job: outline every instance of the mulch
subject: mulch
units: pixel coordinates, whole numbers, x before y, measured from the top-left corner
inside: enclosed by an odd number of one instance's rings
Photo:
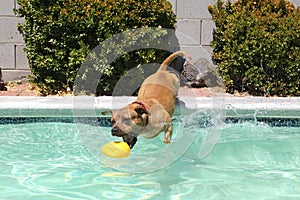
[[[5,87],[6,89],[7,90],[0,91],[0,96],[41,96],[41,95],[38,90],[33,87],[29,82],[21,83],[23,82],[14,82],[10,83],[6,83]]]
[[[5,84],[6,90],[7,91],[0,91],[0,96],[42,96],[40,92],[30,83],[26,81],[27,82],[23,82],[19,81],[20,82],[10,82]],[[221,88],[180,88],[178,93],[180,93],[178,95],[182,97],[188,96],[195,97],[208,97],[212,96],[216,92],[220,94],[225,94],[222,90]],[[60,96],[64,96],[68,94],[63,94]]]

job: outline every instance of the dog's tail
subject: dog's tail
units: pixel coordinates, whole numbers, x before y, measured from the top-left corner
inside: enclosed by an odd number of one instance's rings
[[[176,51],[164,60],[159,69],[160,70],[166,70],[167,68],[173,60],[179,56],[183,56],[187,58],[185,59],[191,59],[190,55],[187,52],[183,51]]]

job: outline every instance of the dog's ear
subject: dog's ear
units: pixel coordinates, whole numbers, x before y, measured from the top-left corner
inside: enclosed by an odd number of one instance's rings
[[[138,115],[141,116],[144,114],[149,114],[144,108],[140,107],[136,108],[135,109],[135,113],[136,111]]]
[[[137,125],[144,127],[148,125],[149,121],[149,115],[148,111],[143,108],[139,107],[135,109],[135,111],[138,115],[139,120],[137,121],[136,122]]]
[[[112,110],[107,110],[109,111],[104,111],[100,114],[104,115],[107,115],[112,114]]]

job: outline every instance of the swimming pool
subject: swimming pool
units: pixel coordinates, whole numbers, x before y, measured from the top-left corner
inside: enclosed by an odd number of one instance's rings
[[[51,104],[49,99],[43,99],[34,104],[28,102],[27,111],[9,105],[1,108],[0,143],[0,199],[117,199],[299,199],[300,173],[300,117],[297,103],[293,105],[293,109],[287,107],[283,110],[271,109],[269,104],[264,104],[268,109],[251,110],[252,103],[242,102],[243,109],[238,107],[241,100],[231,99],[226,105],[227,111],[218,142],[205,158],[199,160],[199,147],[210,133],[213,128],[210,124],[210,118],[206,116],[199,117],[197,121],[192,121],[185,126],[198,132],[191,145],[181,156],[168,166],[148,173],[134,173],[119,171],[101,162],[89,151],[87,144],[83,144],[81,130],[91,133],[96,130],[101,140],[101,133],[106,134],[110,131],[108,119],[104,118],[97,119],[100,126],[82,121],[74,124],[74,117],[70,117],[71,106],[65,105],[67,100],[57,98],[55,106],[62,104],[63,110],[58,109]],[[165,146],[158,137],[150,141],[146,139],[140,139],[136,147],[132,150],[132,154],[143,154],[145,150],[158,151]],[[47,104],[47,113],[44,109],[32,110],[31,106],[39,107],[40,102]],[[174,117],[175,128],[179,129],[182,121],[179,115]],[[85,111],[80,118],[90,122],[89,111]],[[281,103],[281,107],[288,106],[288,101]],[[254,103],[258,108],[260,103]],[[203,98],[198,100],[205,102]]]

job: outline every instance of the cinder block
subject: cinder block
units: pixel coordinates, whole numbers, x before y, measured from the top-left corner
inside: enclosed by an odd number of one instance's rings
[[[201,21],[197,20],[178,20],[176,30],[177,36],[181,45],[187,45],[196,46],[200,45],[201,26]]]
[[[199,59],[200,58],[204,58],[213,64],[211,60],[211,52],[210,47],[204,46],[192,46],[194,47],[188,46],[181,46],[180,49],[185,51],[189,53],[192,58],[193,61],[195,61]]]
[[[213,4],[217,2],[217,0],[177,0],[177,17],[183,19],[209,19],[212,17],[211,16],[208,11],[208,5]]]
[[[177,14],[177,0],[168,0],[171,2],[174,13]]]
[[[6,43],[2,44],[0,42],[0,67],[3,69],[14,69],[15,67],[15,59],[14,53],[15,53],[14,49],[14,44],[10,43]]]
[[[16,69],[29,69],[29,64],[25,53],[23,49],[24,49],[25,46],[23,45],[16,45],[15,47],[16,53],[15,51],[16,61]]]
[[[1,0],[0,3],[0,16],[15,16],[14,11],[13,13],[13,9],[15,8],[15,1],[13,0]]]
[[[213,50],[211,46],[203,45],[202,47],[208,52],[211,57],[213,53]]]
[[[30,70],[2,70],[2,75],[4,82],[10,81],[14,81],[23,79],[27,77],[32,74]]]
[[[0,17],[0,42],[16,42],[23,43],[23,41],[22,37],[17,28],[18,23],[22,23],[24,21],[22,18],[16,17]]]
[[[213,30],[215,27],[215,25],[213,21],[211,20],[203,20],[202,23],[201,45],[210,45],[210,43],[213,39]]]
[[[289,2],[293,3],[296,7],[300,6],[300,0],[289,0]]]

